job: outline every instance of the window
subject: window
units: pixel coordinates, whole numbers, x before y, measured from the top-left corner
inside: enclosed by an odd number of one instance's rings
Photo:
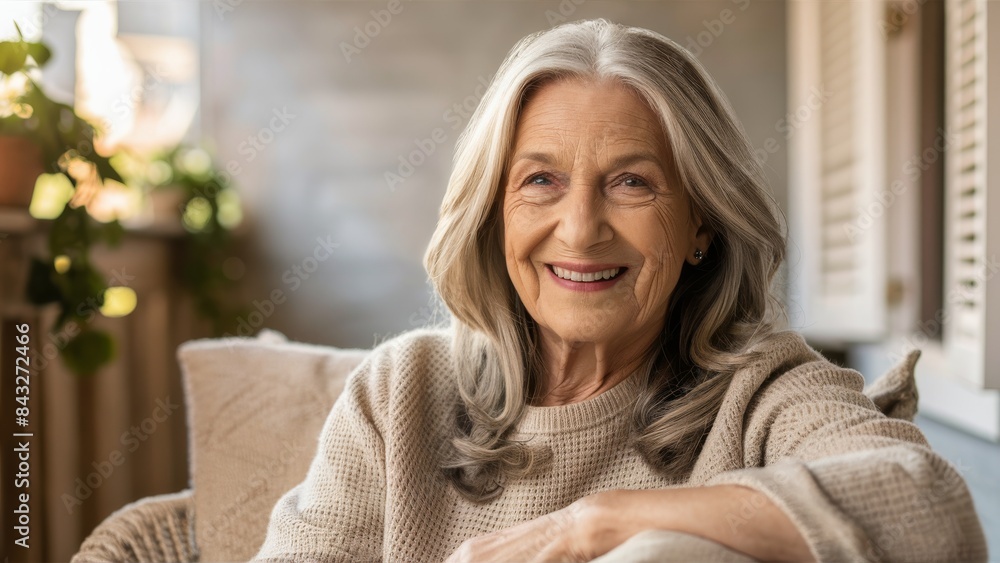
[[[793,326],[817,344],[847,348],[857,368],[871,377],[880,374],[910,346],[924,350],[918,369],[922,411],[998,440],[1000,437],[1000,318],[1000,291],[995,281],[1000,229],[987,223],[987,216],[1000,216],[1000,184],[988,163],[1000,161],[1000,112],[986,101],[1000,98],[1000,77],[1000,39],[988,40],[990,5],[984,0],[949,0],[942,2],[864,0],[857,2],[802,1],[789,3],[789,74],[791,107],[809,107],[811,92],[822,92],[821,103],[790,144],[790,308]]]

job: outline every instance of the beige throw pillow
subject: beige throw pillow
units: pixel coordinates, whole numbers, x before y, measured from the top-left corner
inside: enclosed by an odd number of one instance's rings
[[[179,348],[178,355],[183,371],[188,414],[191,482],[194,490],[195,538],[203,561],[246,561],[254,555],[263,542],[270,512],[281,495],[303,480],[315,452],[322,424],[344,385],[347,376],[362,360],[369,350],[350,350],[288,342],[282,335],[267,330],[260,337],[190,341]]]

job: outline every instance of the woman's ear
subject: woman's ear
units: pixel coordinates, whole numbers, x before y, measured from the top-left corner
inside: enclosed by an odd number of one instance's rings
[[[701,219],[701,214],[696,211],[692,210],[692,220],[691,237],[689,247],[686,258],[687,262],[696,266],[703,262],[708,254],[711,243],[714,236],[714,231]]]

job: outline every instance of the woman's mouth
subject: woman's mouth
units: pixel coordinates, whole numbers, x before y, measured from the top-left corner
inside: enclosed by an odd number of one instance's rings
[[[594,272],[589,272],[585,273],[551,265],[549,267],[555,275],[561,279],[577,282],[593,282],[613,279],[619,275],[626,268],[617,267]]]
[[[559,285],[568,289],[579,291],[596,291],[608,288],[615,284],[629,268],[622,266],[586,266],[572,267],[567,265],[561,266],[546,263],[546,268],[555,282]]]

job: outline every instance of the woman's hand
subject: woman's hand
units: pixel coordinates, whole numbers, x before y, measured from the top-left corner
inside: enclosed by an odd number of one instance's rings
[[[467,540],[447,559],[446,563],[489,562],[513,561],[524,562],[542,562],[557,561],[586,562],[604,554],[627,538],[616,539],[611,530],[602,524],[605,503],[613,492],[609,491],[585,497],[560,510],[507,529]]]

